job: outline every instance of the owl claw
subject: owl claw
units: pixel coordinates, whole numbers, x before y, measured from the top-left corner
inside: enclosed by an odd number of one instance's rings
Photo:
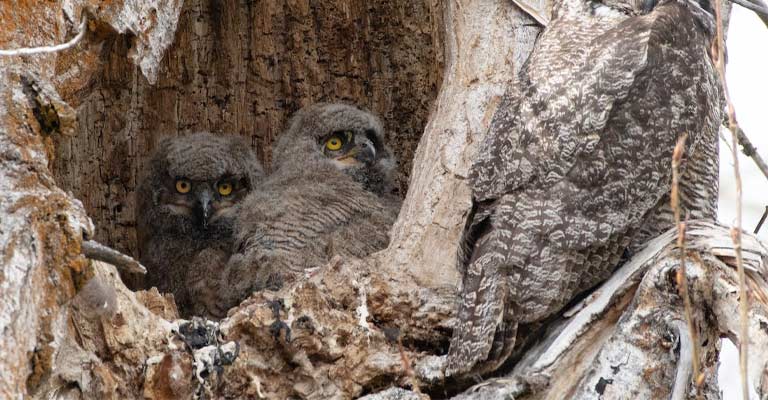
[[[275,320],[270,326],[270,332],[275,340],[283,339],[285,343],[290,343],[291,339],[291,329],[285,322],[280,319],[280,310],[284,307],[284,303],[282,299],[278,299],[276,300],[268,301],[268,305],[272,311]],[[281,333],[284,331],[284,335]]]
[[[275,320],[270,326],[270,332],[275,340],[279,340],[283,339],[284,342],[289,343],[291,342],[291,329],[285,322],[280,320]],[[284,336],[282,333],[284,330]]]

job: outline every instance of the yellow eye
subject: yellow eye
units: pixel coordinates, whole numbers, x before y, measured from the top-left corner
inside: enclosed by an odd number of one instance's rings
[[[181,179],[176,181],[175,186],[176,190],[180,193],[184,194],[189,192],[191,188],[191,186],[190,182],[186,180]]]
[[[326,147],[327,149],[332,151],[336,151],[342,148],[343,142],[341,138],[337,136],[333,136],[327,140],[326,143]]]
[[[231,183],[226,182],[224,183],[220,183],[218,186],[218,190],[219,194],[223,196],[227,196],[231,194],[233,188]]]

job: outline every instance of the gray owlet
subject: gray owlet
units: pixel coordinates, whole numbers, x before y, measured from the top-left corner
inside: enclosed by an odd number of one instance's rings
[[[262,168],[247,143],[235,136],[215,136],[208,133],[197,133],[191,135],[164,139],[158,145],[148,163],[137,191],[137,227],[139,240],[140,260],[147,269],[147,285],[173,294],[182,315],[189,315],[193,306],[188,295],[187,287],[205,276],[190,276],[189,271],[216,273],[226,265],[232,247],[233,237],[234,206],[241,202],[263,177]]]
[[[226,273],[221,276],[218,288],[211,287],[199,292],[199,297],[206,305],[202,313],[220,317],[256,290],[275,289],[306,274],[306,270],[324,266],[333,255],[363,257],[387,246],[389,230],[398,213],[400,200],[391,194],[395,161],[392,152],[386,145],[382,125],[374,115],[351,106],[340,104],[316,104],[300,110],[290,121],[288,129],[279,137],[273,152],[273,172],[241,204],[235,232],[237,250],[230,260]]]
[[[553,16],[516,82],[502,101],[471,170],[470,183],[473,193],[473,210],[465,231],[458,263],[464,274],[457,320],[446,361],[446,376],[493,370],[508,358],[514,346],[518,324],[537,323],[559,311],[570,301],[609,276],[627,247],[634,247],[653,234],[671,227],[668,203],[672,151],[678,137],[688,133],[685,168],[681,186],[683,212],[694,218],[713,218],[717,196],[717,143],[721,98],[717,76],[709,55],[713,31],[713,16],[698,3],[687,0],[664,0],[642,4],[653,9],[632,9],[641,2],[561,0],[554,4]]]

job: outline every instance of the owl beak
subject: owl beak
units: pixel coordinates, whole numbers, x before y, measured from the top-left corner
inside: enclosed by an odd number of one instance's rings
[[[353,166],[362,164],[367,165],[371,164],[375,160],[376,154],[375,148],[372,142],[366,138],[355,144],[354,148],[345,154],[335,159],[345,166]]]
[[[375,147],[369,139],[365,138],[356,144],[356,152],[354,156],[357,161],[365,165],[373,163],[376,157],[376,151]]]
[[[212,197],[210,192],[206,190],[198,194],[198,201],[195,206],[194,210],[198,220],[204,229],[207,229],[209,219],[211,215],[211,199]]]

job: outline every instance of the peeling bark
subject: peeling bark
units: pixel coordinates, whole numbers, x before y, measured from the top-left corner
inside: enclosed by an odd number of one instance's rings
[[[88,82],[98,57],[85,41],[65,53],[0,58],[0,198],[0,299],[0,330],[4,333],[0,345],[0,398],[20,398],[45,390],[58,371],[72,377],[79,374],[81,364],[68,364],[60,358],[60,350],[75,339],[67,317],[74,295],[84,283],[87,262],[81,255],[80,246],[83,236],[92,236],[94,228],[81,202],[57,187],[49,166],[56,152],[54,142],[75,132],[78,128],[75,110],[64,94],[76,82]],[[118,0],[104,7],[101,2],[73,1],[16,4],[0,3],[0,17],[5,25],[0,31],[0,40],[5,48],[44,46],[61,43],[75,34],[73,30],[80,21],[79,12],[86,10],[103,24],[116,23],[126,24],[142,2],[132,2],[130,7]],[[137,28],[129,24],[123,26],[146,38],[166,37],[173,34],[173,16],[164,12],[165,2],[153,2],[163,18],[154,26]],[[164,49],[151,44],[136,53],[136,62],[142,62],[151,53],[161,55]],[[71,54],[70,70],[60,70],[57,63],[67,58],[62,54]],[[88,361],[92,355],[81,351],[80,361]]]
[[[94,69],[91,80],[74,79],[61,94],[63,98],[77,106],[80,127],[73,136],[55,138],[56,157],[51,167],[60,185],[82,200],[96,226],[95,239],[136,257],[134,190],[148,155],[162,136],[200,131],[247,136],[265,166],[269,170],[272,143],[283,130],[289,116],[304,105],[320,101],[345,101],[365,107],[381,116],[399,162],[398,190],[405,195],[412,158],[442,78],[444,28],[441,8],[436,1],[389,0],[372,2],[363,0],[300,1],[228,1],[190,0],[167,2],[181,8],[177,29],[164,59],[147,72],[157,71],[157,85],[143,67],[155,53],[147,50],[141,62],[134,60],[136,49],[149,44],[166,45],[166,40],[127,27],[151,25],[154,16],[150,13],[141,18],[133,17],[119,24],[97,16],[95,33],[89,37],[95,60],[78,61],[60,58],[56,66],[64,75],[76,77],[75,68]],[[136,14],[148,6],[136,7]],[[158,22],[165,14],[157,12]]]
[[[3,333],[0,349],[0,363],[4,375],[0,382],[0,397],[13,398],[34,388],[50,371],[57,340],[61,339],[59,313],[76,291],[72,275],[83,270],[85,261],[80,255],[79,242],[82,232],[91,232],[93,228],[83,209],[82,204],[57,188],[47,168],[46,149],[39,134],[40,126],[35,110],[39,101],[46,105],[56,104],[61,124],[65,127],[74,122],[74,112],[61,101],[52,87],[35,81],[33,76],[6,69],[0,78],[0,120],[3,121],[0,133],[0,260],[2,267],[0,275],[0,329]]]
[[[412,399],[450,397],[464,383],[443,381],[440,368],[450,335],[459,275],[454,266],[457,243],[471,202],[465,176],[502,94],[531,51],[540,28],[506,0],[434,2],[293,1],[280,5],[274,2],[139,1],[107,3],[71,0],[0,7],[2,20],[23,22],[0,30],[0,40],[12,47],[61,43],[70,37],[82,11],[89,15],[89,31],[83,43],[63,53],[0,60],[0,164],[0,329],[0,398],[325,398]],[[401,158],[401,190],[410,187],[389,248],[364,260],[335,259],[308,279],[276,292],[255,293],[219,323],[180,320],[172,299],[155,291],[128,291],[114,267],[81,257],[82,239],[93,236],[130,253],[133,248],[133,206],[130,199],[142,161],[160,134],[202,129],[251,136],[264,160],[270,158],[267,150],[289,113],[307,102],[333,99],[360,103],[385,116]],[[505,377],[490,379],[455,396],[464,399],[509,397],[519,399],[693,397],[697,390],[706,398],[718,398],[715,373],[721,335],[738,341],[738,294],[728,231],[711,224],[690,222],[687,267],[700,342],[690,342],[674,277],[679,265],[673,232],[657,237],[589,297],[534,333],[540,338],[521,350]],[[750,380],[761,397],[768,393],[768,284],[766,280],[768,249],[747,235],[743,246],[750,279]],[[693,346],[700,346],[705,376],[701,388],[692,386],[690,359]],[[88,214],[98,222],[95,234]]]
[[[727,334],[738,342],[738,305],[737,276],[729,230],[705,221],[690,221],[686,242],[687,253],[686,264],[699,342],[691,343],[676,282],[677,270],[680,264],[675,232],[671,231],[652,241],[573,311],[550,325],[540,342],[528,350],[507,377],[489,380],[468,391],[460,399],[491,399],[503,394],[519,399],[580,399],[691,398],[720,399],[716,376],[720,337]],[[751,383],[761,398],[765,395],[765,376],[768,360],[764,339],[768,339],[768,330],[758,328],[768,311],[764,295],[768,290],[764,277],[768,269],[768,248],[754,237],[745,233],[744,255],[752,291],[750,302],[750,343],[754,343],[749,358]],[[695,386],[691,373],[692,346],[699,346],[702,386]]]

